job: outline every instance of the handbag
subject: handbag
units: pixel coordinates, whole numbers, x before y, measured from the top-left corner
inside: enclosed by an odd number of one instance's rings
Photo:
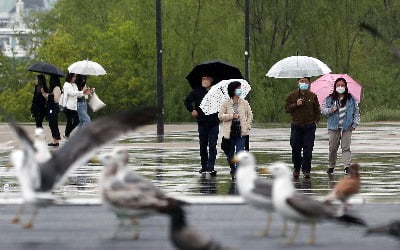
[[[240,137],[241,135],[241,129],[240,120],[232,120],[230,135],[230,138],[236,137]]]
[[[102,108],[106,106],[106,105],[98,96],[95,92],[94,92],[91,97],[88,104],[89,104],[90,108],[95,112]]]

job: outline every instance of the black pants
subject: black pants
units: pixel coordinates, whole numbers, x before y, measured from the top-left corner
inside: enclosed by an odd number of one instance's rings
[[[314,143],[315,138],[316,124],[314,123],[312,124],[303,125],[293,124],[291,125],[291,129],[290,144],[292,148],[292,162],[294,165],[294,170],[298,171],[302,170],[303,173],[310,173],[311,167],[312,154]],[[303,155],[301,154],[303,150]]]
[[[45,111],[41,112],[40,112],[33,114],[32,115],[35,120],[36,128],[43,128],[43,125],[42,125],[45,115]]]
[[[52,134],[52,137],[57,140],[59,140],[61,139],[59,130],[58,125],[58,109],[57,107],[55,108],[48,109],[47,113],[47,117],[49,124],[50,129]]]
[[[67,122],[65,130],[65,136],[68,137],[70,136],[70,134],[75,127],[79,124],[79,118],[78,113],[76,110],[64,109],[64,110],[66,117]]]

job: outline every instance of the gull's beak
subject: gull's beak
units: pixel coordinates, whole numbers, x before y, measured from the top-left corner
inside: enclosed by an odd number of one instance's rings
[[[5,163],[6,171],[9,171],[13,166],[13,164],[9,162],[7,162]]]
[[[97,157],[96,156],[92,157],[91,159],[89,159],[88,163],[95,164],[100,164],[101,162],[101,160]]]
[[[269,174],[270,172],[268,168],[258,168],[259,175],[260,174]]]

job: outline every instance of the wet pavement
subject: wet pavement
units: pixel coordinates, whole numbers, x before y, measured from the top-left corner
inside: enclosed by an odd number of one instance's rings
[[[117,147],[123,147],[128,149],[130,153],[129,166],[151,180],[169,194],[182,196],[237,195],[235,183],[231,181],[227,164],[219,143],[217,160],[215,169],[219,172],[217,177],[203,176],[197,173],[199,166],[198,142],[196,124],[172,124],[165,126],[165,135],[163,143],[157,143],[156,129],[154,125],[146,126],[128,134],[103,148],[98,154],[103,153]],[[352,199],[359,203],[381,202],[388,203],[400,203],[399,189],[400,179],[400,153],[400,122],[384,122],[363,124],[355,131],[352,137],[352,145],[353,161],[361,164],[361,173],[362,185],[360,193]],[[274,124],[252,129],[250,139],[250,149],[256,156],[258,167],[264,167],[275,160],[291,163],[291,151],[289,143],[290,128],[285,124]],[[326,173],[328,146],[328,137],[325,125],[321,124],[317,130],[313,156],[312,175],[311,181],[301,178],[295,183],[296,187],[304,192],[319,196],[326,194],[336,181],[343,176],[341,165],[337,167],[335,176],[330,179]],[[54,191],[56,195],[65,199],[77,199],[84,203],[99,203],[99,183],[102,166],[98,164],[88,164],[73,171],[65,184]],[[13,135],[6,124],[0,124],[0,203],[9,203],[18,202],[19,196],[19,186],[13,169],[6,171],[5,165],[9,162],[9,154],[13,148],[17,146]],[[32,134],[35,127],[31,125],[24,125]],[[47,138],[51,138],[49,128],[45,127]],[[342,163],[339,152],[338,164]],[[272,178],[267,175],[262,176],[266,178]]]
[[[111,235],[117,224],[114,215],[102,206],[62,205],[49,207],[41,210],[37,218],[33,230],[22,229],[20,225],[16,225],[8,223],[17,210],[17,205],[1,205],[0,210],[0,249],[13,250],[11,249],[70,250],[91,249],[95,250],[144,249],[142,250],[159,249],[168,250],[174,248],[169,240],[169,219],[161,215],[157,215],[140,220],[141,232],[139,240],[131,240],[132,234],[126,231],[119,234],[116,240],[111,240]],[[275,213],[271,228],[270,237],[255,237],[254,232],[262,230],[267,220],[265,212],[254,209],[246,205],[231,204],[227,205],[196,204],[186,207],[188,224],[204,235],[212,236],[216,240],[233,249],[253,250],[264,249],[296,249],[300,250],[319,249],[350,249],[354,250],[399,249],[399,241],[386,236],[365,236],[365,228],[345,225],[329,222],[318,224],[316,232],[316,242],[313,246],[307,243],[311,227],[301,224],[297,240],[291,245],[286,245],[280,234],[282,227],[282,220]],[[356,213],[367,221],[371,226],[387,222],[392,218],[398,218],[399,205],[393,204],[360,204],[351,207],[352,212]],[[289,224],[289,234],[293,228],[293,224]]]

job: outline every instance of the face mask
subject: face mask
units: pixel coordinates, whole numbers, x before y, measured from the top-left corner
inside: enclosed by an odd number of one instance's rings
[[[337,87],[336,90],[337,93],[342,94],[345,92],[345,87]]]
[[[300,81],[299,86],[300,90],[307,90],[309,88],[309,84],[301,82]]]
[[[243,92],[242,93],[242,89],[235,89],[235,95],[237,96],[241,96]]]

